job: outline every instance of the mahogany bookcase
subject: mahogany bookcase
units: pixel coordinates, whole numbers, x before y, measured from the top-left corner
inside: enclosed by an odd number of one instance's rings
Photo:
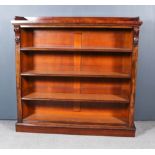
[[[134,112],[136,81],[136,69],[138,50],[139,28],[142,23],[138,17],[134,18],[112,17],[23,17],[16,17],[12,22],[14,26],[16,50],[16,74],[18,119],[16,126],[16,131],[25,132],[61,133],[68,134],[100,135],[121,136],[135,136]]]

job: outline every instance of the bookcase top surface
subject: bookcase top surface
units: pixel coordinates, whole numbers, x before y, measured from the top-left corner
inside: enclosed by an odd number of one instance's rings
[[[139,18],[140,17],[24,17],[16,16],[14,20],[11,21],[13,25],[38,25],[36,24],[41,25],[62,25],[66,26],[79,25],[83,25],[90,26],[88,25],[96,26],[94,25],[102,26],[106,25],[113,26],[139,26],[143,23],[142,22]]]

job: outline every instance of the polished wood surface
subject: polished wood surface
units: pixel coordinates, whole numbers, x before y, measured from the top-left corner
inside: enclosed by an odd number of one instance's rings
[[[121,54],[117,53],[113,54],[111,53],[97,54],[84,53],[80,54],[65,53],[50,53],[46,51],[42,52],[34,52],[36,53],[31,52],[27,53],[28,52],[21,53],[21,57],[22,69],[21,67],[22,72],[27,72],[31,71],[43,73],[44,72],[51,72],[51,74],[55,72],[61,72],[65,74],[66,72],[75,74],[74,73],[76,72],[80,74],[97,75],[98,74],[106,75],[110,74],[112,76],[118,74],[126,74],[130,75],[131,73],[131,69],[130,71],[131,65],[131,55],[127,53]],[[79,55],[80,65],[79,63],[76,59]],[[80,67],[80,70],[75,69]],[[25,63],[25,61],[29,62],[30,63]]]
[[[108,17],[21,17],[17,17],[12,22],[14,26],[16,49],[16,74],[17,88],[18,118],[16,128],[17,131],[33,132],[54,133],[98,135],[127,136],[135,136],[134,115],[135,96],[136,84],[136,67],[138,51],[139,28],[142,23],[138,17],[134,18]]]
[[[79,123],[90,124],[91,121],[91,125],[96,124],[101,124],[100,127],[104,127],[105,124],[117,125],[120,124],[126,125],[126,122],[122,120],[119,118],[111,116],[105,116],[105,115],[100,113],[98,114],[94,114],[83,111],[80,112],[80,118],[78,113],[78,112],[71,111],[69,112],[65,111],[63,116],[61,113],[61,112],[52,110],[54,111],[49,115],[45,113],[44,115],[40,115],[40,113],[37,113],[37,112],[29,116],[24,119],[24,122],[57,122],[69,123],[75,123],[76,121],[77,125]],[[83,118],[82,120],[81,118],[82,116]],[[70,117],[71,116],[73,117]],[[97,128],[97,125],[96,126]]]
[[[67,52],[96,52],[94,53],[99,52],[113,52],[111,53],[118,52],[124,52],[128,53],[132,52],[132,49],[122,48],[94,48],[96,49],[92,48],[74,48],[68,47],[70,48],[64,47],[52,47],[48,46],[50,47],[23,47],[19,50],[24,51],[49,51],[53,52],[51,51]]]
[[[110,73],[106,72],[106,73],[95,71],[97,72],[93,71],[66,71],[62,70],[56,71],[52,70],[54,71],[47,71],[49,70],[45,71],[31,70],[30,71],[24,72],[21,73],[21,76],[44,76],[59,77],[88,77],[103,78],[130,78],[130,74],[125,73],[113,72],[108,72]]]
[[[74,125],[73,127],[65,125],[66,126],[56,123],[51,123],[50,125],[46,123],[34,123],[36,122],[30,123],[30,122],[28,123],[16,123],[16,131],[18,132],[22,132],[39,133],[47,133],[64,134],[70,134],[87,135],[91,135],[102,136],[100,135],[107,136],[115,136],[130,137],[134,137],[135,135],[135,127],[129,128],[127,127],[123,128],[119,126],[120,127],[113,126],[112,128],[108,126],[109,127],[100,127],[96,129],[92,124],[90,129],[89,126],[84,127],[80,125],[80,128],[78,125]]]
[[[67,101],[65,97],[65,100],[58,101],[54,100],[44,100],[44,105],[42,101],[43,100],[24,100],[23,104],[28,111],[27,112],[23,117],[25,119],[22,121],[26,122],[31,121],[29,122],[46,123],[57,123],[63,123],[65,127],[66,122],[69,126],[82,125],[90,125],[88,126],[94,125],[99,128],[102,124],[102,127],[107,126],[114,126],[112,125],[118,126],[122,125],[126,126],[128,125],[128,121],[127,117],[128,113],[127,104],[124,103],[122,104],[115,102],[114,104],[114,102],[107,104],[108,102],[97,103],[93,101],[88,103],[84,99],[82,103],[81,101],[80,110],[78,112],[73,109],[74,108],[74,104],[71,100]],[[62,95],[60,99],[63,98]],[[86,97],[88,97],[87,94]]]
[[[102,103],[104,102],[109,103],[107,102],[118,103],[116,102],[121,103],[128,103],[129,101],[129,99],[122,97],[118,95],[111,95],[113,94],[107,95],[102,95],[102,96],[99,94],[81,94],[65,93],[32,93],[28,95],[27,95],[22,98],[22,100],[43,100],[64,101],[78,101],[76,102],[80,101],[91,102],[89,101],[94,102],[102,102]]]
[[[78,27],[93,28],[108,27],[127,28],[131,28],[134,26],[140,26],[142,23],[142,21],[140,21],[139,17],[22,17],[16,16],[14,21],[13,19],[12,23],[15,25],[22,25],[20,26],[25,28],[32,27],[43,27],[41,28],[48,27],[73,27],[77,28]]]

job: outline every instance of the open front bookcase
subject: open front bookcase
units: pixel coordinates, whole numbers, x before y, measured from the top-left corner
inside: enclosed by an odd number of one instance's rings
[[[136,83],[136,68],[138,49],[139,26],[143,23],[137,18],[80,17],[47,17],[35,18],[17,17],[12,22],[14,26],[16,49],[16,75],[17,91],[18,113],[18,120],[16,126],[16,131],[29,132],[58,133],[75,134],[100,135],[123,136],[135,136],[134,115],[135,85]]]

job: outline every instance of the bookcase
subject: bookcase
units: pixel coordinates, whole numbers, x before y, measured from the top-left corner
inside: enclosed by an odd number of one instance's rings
[[[135,136],[134,113],[136,82],[136,69],[138,50],[139,28],[142,23],[138,17],[133,18],[119,17],[16,17],[12,22],[14,26],[16,50],[16,64],[17,106],[18,116],[16,126],[16,131],[25,132],[53,133],[70,134],[97,135],[122,136]]]

